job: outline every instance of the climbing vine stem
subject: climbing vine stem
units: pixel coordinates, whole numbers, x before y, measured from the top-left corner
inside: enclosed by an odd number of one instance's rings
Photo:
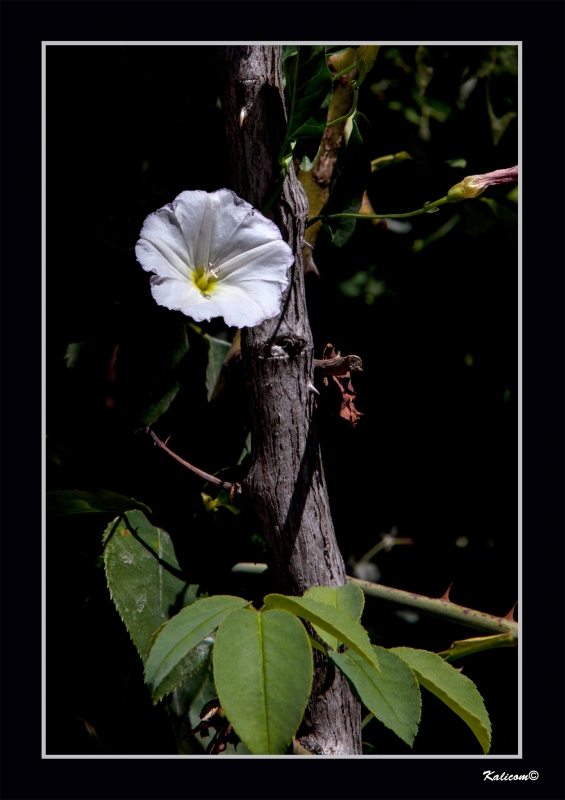
[[[411,212],[396,214],[359,214],[347,213],[327,215],[318,215],[308,220],[306,227],[309,227],[319,220],[327,220],[341,218],[366,219],[366,220],[377,219],[399,219],[412,217],[427,213],[434,213],[443,205],[449,202],[446,196],[436,201],[432,202],[425,205],[420,209]]]

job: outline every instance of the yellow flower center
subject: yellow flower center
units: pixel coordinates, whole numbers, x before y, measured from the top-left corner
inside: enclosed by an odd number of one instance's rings
[[[217,261],[213,263],[210,263],[208,268],[198,267],[193,274],[193,279],[196,286],[204,295],[209,295],[213,289],[219,278],[217,272],[214,268]]]

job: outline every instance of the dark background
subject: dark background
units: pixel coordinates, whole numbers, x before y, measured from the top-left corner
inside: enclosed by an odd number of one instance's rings
[[[349,244],[339,250],[321,236],[314,256],[322,278],[307,275],[307,298],[317,358],[328,341],[342,352],[361,355],[364,371],[353,378],[362,417],[355,431],[321,406],[324,463],[337,536],[345,561],[358,559],[393,528],[414,542],[375,557],[383,584],[432,596],[440,596],[452,581],[454,602],[503,616],[517,599],[518,261],[515,202],[507,199],[509,185],[485,191],[505,212],[502,222],[482,200],[467,201],[411,220],[412,229],[404,234],[362,220]],[[265,559],[252,513],[206,515],[200,497],[203,485],[160,455],[140,429],[140,412],[169,380],[162,362],[179,335],[179,315],[156,306],[133,249],[145,216],[186,190],[229,187],[222,114],[217,104],[215,47],[49,46],[47,56],[47,489],[106,489],[136,498],[153,509],[152,521],[171,533],[187,578],[209,593],[235,593],[259,600],[271,587],[267,578],[231,574],[234,562]],[[367,190],[376,213],[401,213],[441,197],[462,177],[516,165],[518,118],[513,119],[495,146],[486,90],[497,119],[517,110],[516,47],[447,46],[383,48],[360,93],[359,109],[371,122],[370,158],[407,150],[414,159],[373,174]],[[143,682],[141,663],[109,598],[102,569],[96,566],[106,521],[84,516],[50,521],[47,537],[47,749],[49,753],[175,754],[174,740],[163,705],[154,708]],[[245,439],[245,405],[241,376],[234,368],[220,397],[208,404],[204,385],[205,353],[197,337],[189,337],[190,350],[176,371],[182,390],[154,429],[176,452],[211,473],[226,468],[230,480]],[[517,753],[517,650],[477,654],[455,664],[477,683],[493,723],[493,756]],[[442,650],[474,631],[426,617],[410,623],[369,597],[363,619],[377,644]],[[424,693],[422,722],[412,753],[480,754],[480,746],[464,723],[431,695]],[[375,720],[363,732],[376,753],[409,754],[409,748]],[[422,139],[416,117],[422,96],[445,120],[431,118],[429,140]],[[449,233],[414,253],[414,243],[433,235],[455,213],[461,218]],[[64,360],[68,344],[84,344],[74,369]],[[360,273],[366,289],[354,297],[344,284]],[[476,75],[476,85],[465,103],[460,101],[460,84]],[[225,335],[221,319],[202,327],[215,335]],[[85,732],[84,719],[96,728],[102,747]],[[433,77],[420,95],[425,68],[433,69]],[[447,166],[449,159],[466,159],[465,169]],[[384,292],[371,295],[369,275]]]

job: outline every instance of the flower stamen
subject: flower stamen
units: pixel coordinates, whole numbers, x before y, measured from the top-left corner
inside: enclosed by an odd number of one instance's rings
[[[208,268],[196,268],[194,275],[194,281],[196,286],[203,294],[207,295],[212,289],[214,285],[219,278],[218,273],[220,268],[214,269],[215,265],[219,262],[218,258],[215,262],[210,262]]]

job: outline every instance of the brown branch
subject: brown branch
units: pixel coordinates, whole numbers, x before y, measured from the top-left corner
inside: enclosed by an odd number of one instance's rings
[[[205,472],[192,465],[183,459],[167,447],[150,428],[148,425],[145,430],[151,437],[156,445],[163,450],[174,460],[182,466],[205,481],[213,484],[227,490],[232,490],[234,484],[228,482],[222,481],[216,477]]]
[[[324,359],[313,359],[313,366],[327,375],[344,376],[351,371],[362,371],[362,362],[360,357],[356,355],[349,355],[347,356],[338,356],[334,358]]]

